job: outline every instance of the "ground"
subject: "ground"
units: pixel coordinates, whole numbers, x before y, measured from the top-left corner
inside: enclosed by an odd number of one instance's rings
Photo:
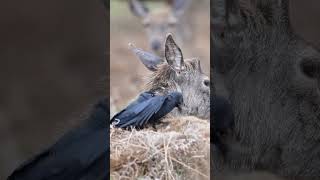
[[[153,129],[146,129],[139,131],[129,131],[113,128],[111,128],[110,135],[110,176],[114,179],[166,179],[170,180],[185,179],[189,179],[206,180],[210,179],[210,130],[209,121],[203,120],[191,116],[189,117],[169,118],[165,119],[163,124],[158,126],[156,131]]]

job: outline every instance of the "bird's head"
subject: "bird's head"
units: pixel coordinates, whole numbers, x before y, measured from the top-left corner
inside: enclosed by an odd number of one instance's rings
[[[183,104],[183,98],[182,93],[178,92],[171,92],[168,96],[173,99],[175,103],[176,103],[178,108]]]

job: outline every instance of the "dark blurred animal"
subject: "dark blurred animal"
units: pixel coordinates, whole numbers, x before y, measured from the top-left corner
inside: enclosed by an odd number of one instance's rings
[[[172,33],[177,34],[179,42],[181,43],[187,41],[191,39],[191,28],[188,22],[184,16],[185,11],[186,11],[191,3],[191,0],[174,0],[166,1],[165,7],[160,8],[150,11],[145,4],[139,0],[129,0],[129,5],[130,9],[133,14],[141,19],[143,25],[148,37],[150,46],[153,52],[162,57],[164,56],[163,52],[164,38],[167,33]]]
[[[212,135],[213,133],[213,138],[210,139],[211,143],[215,144],[223,154],[226,150],[223,143],[225,142],[225,138],[228,138],[228,136],[232,136],[233,131],[234,127],[234,116],[232,108],[229,102],[224,98],[220,96],[218,96],[212,95],[212,104],[211,108],[212,110],[212,114],[211,125],[213,130]]]
[[[145,92],[140,94],[138,98],[127,106],[126,108],[118,113],[111,119],[111,123],[114,123],[114,126],[118,128],[130,128],[134,127],[139,129],[144,127],[148,124],[154,124],[158,122],[163,117],[170,112],[176,107],[179,107],[183,102],[182,94],[178,92],[172,92],[166,95],[160,96],[162,95],[156,95],[151,92]]]
[[[109,129],[107,125],[107,120],[109,115],[108,100],[105,99],[96,105],[87,120],[85,124],[78,128],[71,131],[61,138],[58,142],[48,149],[39,154],[16,169],[8,178],[8,180],[93,180],[91,179],[100,180],[105,180],[109,179],[109,161],[108,163],[109,155]]]
[[[109,1],[105,0],[101,0],[107,12],[110,8],[109,5]]]
[[[218,174],[228,168],[228,173],[232,172],[262,170],[270,172],[293,179],[320,179],[320,90],[320,53],[314,48],[296,35],[291,28],[289,18],[289,0],[213,0],[212,5],[211,18],[212,38],[213,77],[220,77],[215,80],[215,86],[225,88],[216,88],[225,90],[235,115],[234,139],[226,143],[228,151],[224,155],[220,153],[211,155],[215,161],[223,156],[224,160],[215,162],[212,168],[214,174]]]
[[[153,72],[145,89],[148,91],[154,92],[157,94],[166,94],[169,92],[177,91],[182,93],[184,103],[181,107],[181,111],[173,110],[170,114],[175,116],[186,115],[192,115],[198,117],[198,118],[209,119],[210,115],[210,82],[208,77],[202,72],[199,59],[195,58],[189,59],[184,59],[183,55],[181,50],[175,42],[171,34],[168,34],[166,38],[165,47],[165,60],[156,55],[137,48],[130,44],[132,50],[148,69]]]
[[[5,179],[20,163],[43,147],[53,142],[57,134],[57,130],[68,129],[70,117],[81,110],[95,99],[106,94],[110,90],[106,88],[109,83],[105,80],[108,64],[106,51],[108,47],[107,38],[109,34],[107,30],[108,15],[99,0],[95,1],[80,0],[58,1],[29,1],[24,4],[17,5],[15,1],[0,1],[0,22],[1,26],[0,39],[0,80],[3,84],[0,89],[0,142],[1,146],[0,153],[0,180]]]

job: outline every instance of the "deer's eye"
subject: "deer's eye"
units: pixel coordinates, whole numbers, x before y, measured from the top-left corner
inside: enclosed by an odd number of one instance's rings
[[[168,25],[170,27],[174,27],[176,24],[176,22],[169,22]]]
[[[224,38],[225,36],[224,32],[222,32],[219,34],[220,38]]]
[[[211,86],[210,85],[210,81],[206,79],[206,80],[203,81],[203,84],[207,87]]]
[[[301,70],[305,76],[311,79],[317,79],[320,73],[320,63],[319,63],[320,61],[316,59],[306,59],[302,61],[300,65]]]
[[[150,23],[149,22],[145,22],[144,21],[143,26],[147,28],[148,27],[150,27]]]

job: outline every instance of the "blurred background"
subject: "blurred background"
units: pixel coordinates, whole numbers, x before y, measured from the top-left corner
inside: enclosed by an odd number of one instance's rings
[[[108,20],[107,13],[100,0],[56,0],[52,1],[46,0],[36,0],[22,1],[2,0],[0,4],[0,125],[0,179],[3,180],[20,164],[51,145],[69,129],[80,123],[82,118],[99,97],[107,95],[107,62],[106,58],[107,42],[107,25]]]
[[[290,6],[291,22],[292,26],[296,32],[296,33],[302,37],[319,50],[320,50],[320,23],[319,19],[320,15],[320,1],[318,0],[298,1],[290,0]]]
[[[143,26],[141,19],[133,15],[129,8],[128,1],[126,0],[111,0],[110,3],[110,95],[112,99],[115,110],[120,110],[122,107],[127,105],[128,101],[133,99],[142,91],[146,78],[151,74],[134,54],[129,50],[128,45],[129,41],[133,43],[138,47],[151,52],[149,46],[148,38]],[[201,62],[202,67],[205,73],[209,76],[210,48],[210,0],[197,0],[192,2],[190,8],[183,14],[189,17],[192,22],[192,28],[193,38],[191,42],[180,44],[179,45],[185,58],[199,57]],[[150,12],[162,8],[166,5],[164,0],[146,0],[145,2]],[[176,37],[174,33],[172,37]]]

